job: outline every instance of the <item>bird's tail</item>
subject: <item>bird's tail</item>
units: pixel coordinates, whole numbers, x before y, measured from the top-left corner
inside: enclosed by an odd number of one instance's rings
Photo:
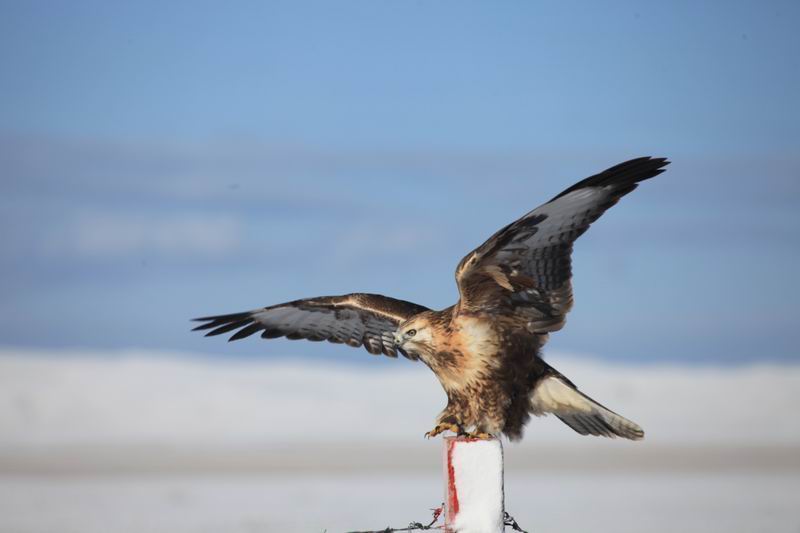
[[[644,436],[644,431],[639,425],[610,410],[579,391],[568,379],[553,369],[537,381],[530,396],[531,413],[537,416],[543,416],[549,413],[553,414],[575,431],[583,435],[593,435],[613,438],[618,437],[634,440],[641,440]]]

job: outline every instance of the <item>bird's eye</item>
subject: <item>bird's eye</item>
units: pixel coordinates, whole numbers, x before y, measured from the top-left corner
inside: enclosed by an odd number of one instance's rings
[[[408,337],[412,337],[416,334],[416,330],[415,329],[411,329],[406,332],[406,336]]]

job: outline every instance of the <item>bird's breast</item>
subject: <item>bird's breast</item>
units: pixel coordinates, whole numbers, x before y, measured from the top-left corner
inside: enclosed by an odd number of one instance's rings
[[[463,353],[479,358],[492,356],[496,354],[498,349],[498,335],[491,320],[477,316],[462,316],[455,319],[453,325],[453,341]]]
[[[449,328],[443,331],[437,343],[437,349],[428,363],[447,391],[460,390],[491,377],[492,373],[500,363],[500,358],[497,357],[499,348],[498,337],[491,321],[472,316],[463,316],[454,319]]]

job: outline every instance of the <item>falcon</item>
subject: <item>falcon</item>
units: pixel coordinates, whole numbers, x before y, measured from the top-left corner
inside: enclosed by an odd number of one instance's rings
[[[421,361],[433,371],[447,395],[447,404],[426,436],[431,437],[446,431],[475,438],[491,438],[502,434],[513,440],[519,439],[530,416],[554,415],[579,434],[639,440],[645,435],[641,427],[581,393],[575,384],[543,360],[541,352],[550,332],[560,330],[573,303],[571,279],[571,254],[574,241],[585,232],[594,221],[641,182],[661,174],[669,163],[665,158],[640,157],[621,163],[579,182],[500,230],[461,260],[454,272],[460,297],[456,304],[438,311],[417,304],[377,294],[358,293],[302,299],[245,312],[199,318],[196,330],[208,330],[207,337],[232,332],[231,342],[260,332],[260,337],[326,341],[364,348],[370,353]]]

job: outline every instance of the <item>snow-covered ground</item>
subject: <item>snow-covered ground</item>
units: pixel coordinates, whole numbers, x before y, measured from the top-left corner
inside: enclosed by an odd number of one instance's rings
[[[379,368],[293,360],[275,361],[192,357],[185,355],[134,351],[122,354],[39,352],[0,349],[0,533],[202,532],[341,531],[399,526],[428,517],[430,508],[441,503],[440,442],[422,439],[445,400],[438,384],[427,368],[402,361]],[[522,444],[506,444],[507,508],[529,531],[727,531],[798,531],[800,523],[800,419],[794,409],[800,402],[800,366],[709,368],[662,366],[609,366],[605,363],[552,354],[548,360],[597,400],[643,425],[648,437],[637,443],[581,437],[555,419],[533,419]]]

